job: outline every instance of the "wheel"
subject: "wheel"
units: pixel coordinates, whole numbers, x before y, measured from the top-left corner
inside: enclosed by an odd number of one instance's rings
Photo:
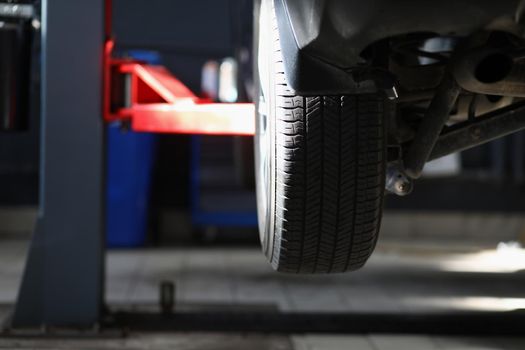
[[[255,83],[257,88],[255,151],[257,200],[260,237],[263,251],[274,268],[279,271],[297,273],[331,273],[357,269],[364,265],[375,247],[381,220],[386,166],[383,98],[378,95],[299,96],[288,87],[283,66],[276,19],[272,0],[256,1],[254,33]]]

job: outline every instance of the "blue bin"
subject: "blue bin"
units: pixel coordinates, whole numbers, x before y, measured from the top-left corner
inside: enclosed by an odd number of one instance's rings
[[[162,63],[161,57],[159,53],[155,51],[141,50],[130,50],[126,51],[126,56],[129,57],[133,58],[133,59],[145,62],[151,65],[161,65]]]
[[[119,123],[113,123],[107,127],[107,147],[108,151],[107,158],[107,186],[106,221],[107,243],[108,247],[137,247],[145,245],[147,231],[151,182],[153,170],[156,139],[155,134],[128,132],[122,132]]]
[[[150,194],[157,138],[155,134],[143,133],[137,133],[130,131],[122,131],[119,123],[112,123],[107,126],[107,177],[106,200],[106,238],[108,248],[126,248],[143,246],[146,241],[148,225]],[[134,51],[126,53],[130,57],[145,61],[151,64],[160,64],[160,59],[157,53],[146,51]]]

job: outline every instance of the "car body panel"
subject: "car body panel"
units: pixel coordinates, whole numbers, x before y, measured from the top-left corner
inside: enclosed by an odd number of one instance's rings
[[[520,0],[445,0],[437,1],[413,0],[274,0],[284,59],[285,69],[290,85],[299,93],[306,94],[343,92],[348,93],[374,91],[374,85],[369,82],[357,83],[345,72],[362,63],[361,53],[370,44],[385,38],[408,33],[421,32],[437,33],[441,35],[458,35],[465,36],[498,22],[514,21]]]

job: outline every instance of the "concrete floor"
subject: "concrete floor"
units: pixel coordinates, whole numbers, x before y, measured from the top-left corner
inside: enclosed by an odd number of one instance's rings
[[[106,299],[112,308],[156,308],[158,300],[158,286],[161,281],[170,280],[176,283],[177,307],[180,311],[197,306],[206,308],[217,307],[229,308],[246,306],[298,312],[400,312],[404,313],[441,312],[449,310],[506,311],[525,308],[525,291],[519,288],[525,285],[525,251],[511,246],[502,246],[498,249],[464,249],[458,244],[445,246],[432,244],[410,245],[384,241],[365,268],[352,274],[324,276],[293,276],[274,273],[256,248],[198,248],[120,251],[111,251],[107,257],[107,286]],[[458,349],[525,349],[525,338],[449,337],[410,335],[316,335],[312,334],[284,335],[193,333],[133,334],[125,338],[114,336],[60,339],[22,338],[0,338],[0,349],[211,349],[293,349],[300,350],[365,349],[369,350]],[[15,299],[26,250],[26,241],[7,241],[0,244],[0,314],[8,309]]]
[[[482,339],[468,338],[381,335],[347,336],[321,335],[286,336],[241,334],[236,335],[208,333],[190,334],[182,333],[178,334],[143,334],[133,335],[125,339],[83,339],[79,340],[57,339],[48,340],[36,339],[0,339],[0,349],[38,349],[83,350],[129,349],[134,350],[223,350],[427,350],[497,350],[501,349],[516,350],[522,350],[525,343],[522,339],[506,339],[486,338]]]

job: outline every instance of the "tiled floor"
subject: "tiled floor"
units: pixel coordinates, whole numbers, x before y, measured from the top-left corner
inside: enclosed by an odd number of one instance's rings
[[[451,254],[435,245],[411,246],[390,243],[382,245],[364,269],[351,274],[324,276],[297,276],[278,274],[272,271],[257,249],[195,248],[128,251],[111,251],[107,258],[107,301],[114,308],[132,305],[149,305],[155,307],[158,301],[158,286],[161,281],[170,280],[176,282],[177,308],[182,309],[194,304],[233,307],[248,305],[293,312],[386,312],[416,313],[421,311],[436,312],[447,310],[506,311],[525,308],[525,250],[504,246],[497,250],[475,251],[466,252],[456,246],[456,252]],[[175,333],[171,334],[133,334],[126,338],[52,340],[0,338],[0,348],[43,349],[249,349],[315,350],[350,349],[390,350],[435,349],[446,350],[457,349],[512,350],[525,349],[525,339],[495,338],[469,338],[404,335],[293,335],[289,336],[253,334]],[[26,242],[1,242],[0,247],[0,304],[10,304],[14,301],[23,263]]]
[[[511,248],[498,251],[485,251],[468,253],[446,254],[435,248],[405,250],[402,254],[391,246],[384,246],[373,257],[364,269],[353,273],[337,275],[303,276],[280,274],[273,272],[260,253],[254,249],[213,249],[155,250],[136,252],[116,251],[109,254],[108,261],[107,300],[111,303],[156,303],[158,299],[158,285],[163,280],[175,281],[177,288],[177,301],[181,304],[195,303],[232,305],[253,304],[262,304],[285,311],[304,311],[349,312],[354,311],[387,312],[391,311],[414,312],[425,310],[439,311],[450,308],[462,310],[494,311],[525,307],[525,291],[518,287],[525,285],[525,274],[519,272],[525,269],[525,251]]]

